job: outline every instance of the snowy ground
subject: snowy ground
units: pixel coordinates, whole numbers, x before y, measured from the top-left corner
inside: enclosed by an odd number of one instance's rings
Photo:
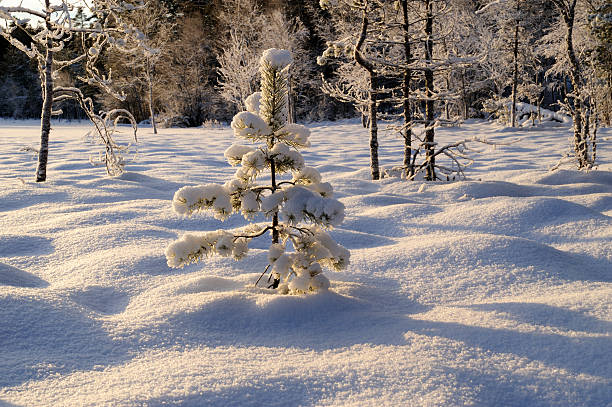
[[[612,146],[599,145],[600,169],[587,174],[570,170],[546,171],[568,147],[568,126],[514,132],[478,122],[438,132],[442,141],[481,135],[500,141],[523,137],[522,142],[482,153],[468,174],[472,181],[444,183],[405,182],[395,179],[369,181],[367,134],[356,122],[313,126],[313,148],[305,153],[306,163],[319,169],[348,209],[345,223],[332,234],[353,253],[347,272],[326,274],[333,280],[331,292],[305,296],[281,296],[251,286],[266,264],[264,250],[254,249],[245,260],[215,259],[179,270],[168,269],[163,253],[166,245],[183,232],[239,226],[243,221],[238,216],[222,224],[206,214],[183,220],[172,212],[170,199],[181,185],[224,181],[233,173],[221,152],[233,142],[230,129],[162,129],[157,137],[147,128],[140,132],[139,159],[119,178],[106,178],[103,169],[90,167],[88,156],[95,148],[82,140],[83,126],[58,124],[52,132],[48,183],[33,183],[35,164],[31,153],[19,151],[22,146],[37,146],[38,124],[0,121],[0,406],[168,405],[271,406],[315,405],[430,406],[612,406]],[[388,166],[401,163],[401,141],[389,135],[381,138],[381,163]]]

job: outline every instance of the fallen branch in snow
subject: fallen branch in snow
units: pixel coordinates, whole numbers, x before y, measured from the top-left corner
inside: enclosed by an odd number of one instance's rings
[[[19,151],[24,152],[30,152],[34,153],[33,156],[36,160],[39,154],[39,150],[35,148],[28,146],[23,146],[19,148]]]
[[[271,266],[269,263],[262,273],[255,283],[255,287],[257,287],[258,284],[261,279],[270,268]]]

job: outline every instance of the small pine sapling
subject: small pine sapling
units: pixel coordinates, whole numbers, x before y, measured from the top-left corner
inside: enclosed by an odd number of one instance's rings
[[[298,150],[309,146],[309,130],[300,124],[287,124],[288,108],[288,72],[292,59],[290,51],[274,49],[265,50],[260,61],[261,91],[249,96],[245,102],[248,110],[234,116],[231,126],[237,138],[249,141],[254,145],[233,144],[223,153],[230,164],[238,167],[234,177],[223,185],[211,184],[181,188],[174,194],[173,205],[175,212],[186,216],[209,208],[217,219],[224,220],[233,213],[240,213],[250,221],[259,213],[271,221],[251,225],[232,231],[219,230],[198,234],[185,234],[166,248],[166,256],[169,267],[181,267],[213,255],[230,256],[240,260],[247,254],[249,241],[270,232],[271,244],[268,253],[269,264],[262,276],[269,270],[272,283],[268,288],[278,289],[280,293],[299,293],[327,289],[331,283],[322,273],[323,266],[340,271],[348,265],[350,254],[348,250],[335,242],[326,231],[342,223],[344,216],[344,204],[332,198],[333,190],[330,184],[322,181],[321,176],[315,168],[305,166],[303,157]],[[265,173],[270,173],[270,183],[260,185],[255,180]],[[292,173],[292,179],[281,180],[281,175]]]

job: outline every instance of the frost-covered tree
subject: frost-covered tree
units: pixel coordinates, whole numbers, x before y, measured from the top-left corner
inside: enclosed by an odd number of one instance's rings
[[[391,2],[376,0],[352,1],[321,1],[321,5],[329,10],[339,23],[338,38],[330,42],[318,62],[323,64],[330,60],[334,62],[341,61],[337,70],[340,80],[334,85],[325,82],[323,90],[334,97],[354,103],[361,112],[367,105],[370,121],[370,149],[372,178],[377,179],[379,175],[377,150],[378,146],[378,117],[395,119],[400,118],[404,121],[400,126],[392,125],[387,128],[399,131],[404,140],[403,170],[407,178],[414,179],[421,170],[427,180],[441,179],[437,172],[441,172],[447,178],[458,172],[435,162],[438,157],[451,155],[451,161],[458,157],[450,147],[438,148],[435,139],[435,128],[449,122],[449,101],[458,98],[458,92],[451,85],[450,81],[456,71],[464,70],[478,59],[475,55],[476,47],[466,47],[459,42],[459,20],[469,18],[471,11],[462,12],[451,18],[453,8],[462,10],[460,2],[448,0],[402,0]],[[367,73],[368,85],[364,85],[363,75],[351,74],[355,65]],[[445,106],[445,120],[440,116],[440,106]],[[422,132],[416,131],[416,124],[422,125]],[[354,62],[345,60],[350,55]]]
[[[594,106],[595,72],[592,58],[593,50],[596,46],[593,37],[589,35],[590,27],[588,19],[589,14],[593,12],[596,4],[605,4],[605,1],[568,0],[551,0],[559,15],[557,22],[542,40],[542,49],[545,55],[555,57],[555,64],[548,70],[548,75],[562,75],[568,77],[571,85],[565,101],[560,102],[571,115],[573,120],[573,156],[569,159],[575,162],[579,169],[589,170],[595,164],[597,144],[596,135],[598,123],[596,106]]]
[[[597,5],[593,5],[593,9],[588,16],[590,28],[590,32],[595,41],[591,55],[593,68],[598,79],[596,89],[594,100],[596,101],[598,109],[604,123],[608,126],[612,126],[612,3],[606,2],[603,4]]]
[[[45,181],[49,146],[49,136],[51,129],[51,116],[61,113],[56,104],[68,99],[78,100],[83,108],[91,105],[84,101],[81,90],[75,87],[55,86],[55,79],[61,71],[77,64],[82,64],[86,73],[85,77],[80,78],[82,82],[96,86],[119,97],[123,97],[111,88],[111,77],[97,66],[98,58],[103,48],[111,46],[124,47],[128,36],[144,39],[143,35],[132,26],[122,23],[120,13],[126,10],[142,7],[142,3],[134,4],[129,2],[116,0],[94,0],[87,2],[80,0],[44,0],[40,9],[21,6],[3,6],[0,1],[0,34],[15,47],[37,63],[41,82],[43,104],[41,115],[41,140],[36,178],[37,183]],[[106,126],[100,126],[94,121],[94,128],[100,131],[99,136],[106,145],[107,153],[104,158],[107,169],[121,171],[123,160],[119,157],[116,143],[106,143],[112,136],[113,130]],[[28,46],[17,39],[11,34],[18,28],[28,33],[26,26],[32,19],[40,21],[40,28],[30,37],[31,41]],[[75,36],[81,36],[83,51],[77,55],[62,55],[61,52]],[[78,8],[84,8],[96,19],[92,25],[85,25],[73,16]],[[106,113],[103,122],[112,127],[116,117],[132,117],[126,110]],[[102,117],[92,110],[88,116]]]
[[[266,26],[267,18],[254,0],[232,0],[224,2],[219,18],[223,26],[228,27],[228,36],[221,41],[219,45],[220,51],[217,57],[219,64],[219,87],[221,96],[227,101],[234,105],[239,111],[244,109],[244,100],[257,89],[257,79],[259,67],[259,58],[263,40],[262,31]]]
[[[158,95],[158,101],[164,107],[163,115],[166,126],[201,126],[205,121],[224,116],[226,112],[222,99],[215,89],[216,69],[216,61],[211,37],[217,28],[213,16],[207,13],[206,9],[188,14],[177,20],[177,26],[174,40],[168,50],[166,57],[162,58],[156,66],[158,79],[166,84]]]
[[[492,0],[476,12],[490,22],[493,36],[486,53],[489,62],[488,67],[491,72],[491,76],[497,77],[499,81],[497,85],[498,97],[502,103],[501,110],[509,110],[508,121],[512,127],[517,127],[518,123],[517,103],[522,95],[530,100],[536,85],[533,80],[536,76],[533,72],[538,59],[534,42],[535,35],[542,22],[542,10],[545,3],[541,0]],[[509,103],[498,95],[505,91],[508,86],[512,89]],[[520,92],[526,89],[530,92]]]
[[[339,39],[328,42],[328,47],[318,59],[319,65],[325,65],[329,59],[348,58],[344,60],[339,71],[340,79],[338,84],[332,85],[324,82],[323,91],[337,99],[353,103],[358,111],[363,114],[367,111],[369,128],[370,162],[371,178],[377,181],[380,177],[378,150],[378,118],[379,94],[381,71],[372,58],[378,56],[376,44],[372,44],[368,34],[384,15],[382,3],[378,1],[363,0],[359,1],[335,1],[321,0],[320,5],[334,16],[338,26]],[[351,71],[355,72],[355,67],[359,67],[362,72],[350,75]]]
[[[475,63],[480,58],[475,47],[462,43],[461,32],[464,23],[472,19],[473,11],[459,0],[414,0],[409,2],[401,1],[397,2],[402,15],[401,23],[394,26],[401,27],[401,35],[396,34],[395,38],[402,38],[400,43],[404,49],[399,58],[393,59],[386,58],[385,64],[403,77],[402,93],[405,147],[404,152],[404,168],[407,179],[413,179],[423,172],[425,180],[453,179],[455,175],[463,176],[463,167],[460,163],[467,141],[463,141],[440,147],[435,139],[435,129],[440,126],[456,123],[450,117],[450,102],[459,98],[460,92],[452,83],[456,73],[464,71]],[[436,162],[441,157],[448,157],[451,161],[450,165]],[[418,132],[412,127],[418,124],[423,124],[423,132]],[[410,114],[411,106],[417,107],[415,114]],[[393,44],[394,36],[386,40]],[[440,111],[444,108],[444,114]]]
[[[348,265],[350,252],[334,241],[325,230],[341,224],[344,217],[344,205],[333,197],[331,184],[322,181],[321,176],[315,168],[305,166],[303,157],[297,150],[310,145],[308,129],[301,125],[287,123],[288,109],[288,72],[292,59],[289,51],[271,48],[263,53],[260,64],[261,91],[249,96],[245,103],[248,109],[234,116],[231,126],[237,138],[254,143],[255,145],[232,144],[224,154],[230,164],[238,167],[234,177],[223,185],[213,184],[181,188],[174,194],[173,207],[178,214],[189,215],[202,210],[211,210],[216,218],[223,220],[233,213],[241,213],[248,221],[260,214],[271,220],[267,223],[252,224],[242,229],[229,231],[221,230],[198,234],[186,234],[166,248],[166,258],[170,267],[180,267],[212,255],[229,256],[239,259],[247,255],[249,241],[270,232],[271,244],[268,254],[270,276],[274,279],[269,288],[277,288],[282,293],[296,293],[329,288],[329,281],[322,273],[322,268],[343,269]],[[262,185],[257,183],[257,178],[266,173],[270,174],[270,183]],[[281,180],[282,174],[292,173],[292,179]],[[288,249],[289,242],[294,250]]]
[[[145,7],[127,11],[122,16],[124,22],[132,24],[147,37],[142,42],[147,46],[138,46],[134,43],[130,44],[128,53],[120,49],[110,49],[106,54],[105,64],[108,69],[113,71],[115,84],[126,92],[126,100],[122,101],[109,95],[104,97],[104,104],[107,109],[121,107],[131,111],[138,120],[149,117],[155,135],[157,132],[156,116],[158,112],[155,106],[159,106],[158,95],[164,92],[167,85],[160,73],[161,61],[168,58],[170,48],[174,45],[172,41],[177,24],[161,1],[148,1]]]
[[[228,28],[227,34],[218,39],[219,87],[223,98],[233,104],[238,111],[244,109],[244,100],[259,87],[259,57],[264,50],[271,48],[281,48],[291,51],[294,61],[290,75],[300,80],[289,79],[289,122],[295,121],[294,91],[307,87],[311,87],[314,65],[305,48],[308,33],[299,18],[288,18],[282,10],[277,9],[265,12],[257,0],[230,0],[223,3],[223,11],[219,14],[220,25]]]

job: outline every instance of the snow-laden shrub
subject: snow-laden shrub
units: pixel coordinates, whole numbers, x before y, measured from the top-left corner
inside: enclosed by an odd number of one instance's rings
[[[297,293],[327,289],[331,283],[322,273],[324,267],[336,270],[344,269],[349,263],[350,252],[334,241],[326,231],[342,223],[344,216],[344,205],[333,197],[333,188],[329,183],[323,182],[320,173],[314,168],[306,166],[298,149],[310,146],[309,130],[301,125],[287,123],[288,110],[287,81],[291,55],[287,50],[269,49],[264,52],[260,60],[261,91],[249,96],[245,102],[248,110],[235,115],[231,124],[235,138],[252,143],[248,145],[236,143],[225,150],[224,155],[230,165],[237,167],[234,177],[222,185],[212,184],[181,188],[174,195],[173,208],[176,213],[188,216],[203,210],[210,210],[217,219],[224,220],[232,214],[239,213],[249,220],[260,214],[270,221],[266,223],[250,225],[242,229],[229,231],[220,230],[197,234],[186,234],[166,248],[166,256],[169,267],[181,267],[214,254],[239,259],[247,255],[249,242],[255,238],[270,233],[271,243],[268,254],[271,287],[282,293]],[[258,177],[264,173],[270,175],[270,184],[261,185],[256,182]]]

